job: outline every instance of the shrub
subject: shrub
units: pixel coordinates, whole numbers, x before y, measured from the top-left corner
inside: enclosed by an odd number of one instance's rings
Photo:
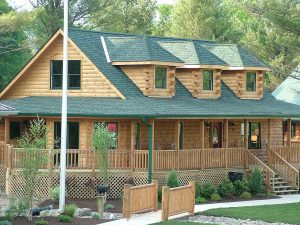
[[[60,202],[59,201],[60,195],[60,187],[55,187],[51,189],[50,193],[51,195],[51,199],[56,203]],[[67,191],[65,191],[65,195],[67,198]]]
[[[238,180],[233,183],[234,185],[234,191],[235,195],[240,196],[243,192],[248,191],[248,182],[245,180]]]
[[[74,216],[75,212],[77,208],[78,207],[74,204],[67,204],[66,206],[65,204],[64,210],[64,214],[70,216],[72,219]]]
[[[239,196],[243,199],[246,200],[253,198],[252,197],[251,193],[250,193],[246,191],[244,192]]]
[[[35,222],[35,225],[48,225],[49,224],[48,221],[46,221],[42,219],[38,220]]]
[[[195,203],[200,204],[205,204],[207,202],[205,198],[201,197],[197,197],[195,200]]]
[[[159,187],[158,190],[158,202],[161,203],[162,201],[162,187]]]
[[[263,176],[259,168],[257,167],[255,167],[251,175],[249,182],[249,189],[251,194],[256,194],[261,192],[262,188],[263,180]]]
[[[13,197],[9,199],[9,204],[8,208],[5,213],[7,221],[8,220],[12,220],[12,217],[15,216],[21,216],[22,214],[26,214],[26,212],[29,207],[29,203],[25,198],[17,199]]]
[[[202,196],[201,195],[201,187],[200,183],[196,182],[195,189],[195,198]]]
[[[101,219],[101,217],[99,213],[93,212],[92,214],[92,218],[95,219]]]
[[[72,221],[72,217],[71,217],[67,215],[59,215],[58,217],[58,221],[68,223]]]
[[[216,193],[216,189],[214,185],[212,183],[208,182],[209,183],[205,183],[202,187],[202,191],[201,194],[202,192],[201,196],[207,199],[210,198],[211,195],[215,193]]]
[[[221,200],[221,196],[218,194],[212,194],[210,197],[211,200],[214,201],[220,201]]]
[[[112,204],[106,204],[105,206],[105,210],[109,210],[114,209],[114,205]]]
[[[171,187],[169,188],[179,187],[180,185],[179,186],[179,181],[177,176],[177,172],[174,170],[172,170],[168,175],[167,182],[167,186]]]
[[[7,220],[3,220],[5,221],[0,221],[0,225],[12,225],[12,222]]]
[[[13,217],[13,212],[10,210],[6,210],[5,213],[4,218],[8,221],[12,221]]]
[[[218,190],[217,191],[220,196],[224,197],[228,197],[232,195],[233,195],[234,191],[234,186],[232,182],[227,178],[226,177],[218,187]]]

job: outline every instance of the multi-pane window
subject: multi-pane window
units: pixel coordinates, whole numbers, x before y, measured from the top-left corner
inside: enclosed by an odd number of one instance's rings
[[[165,67],[155,67],[155,88],[158,88],[163,89],[167,88],[167,68]]]
[[[81,77],[81,61],[79,60],[69,60],[68,63],[68,89],[80,89],[81,85],[81,81],[80,83]],[[52,60],[51,63],[51,89],[62,89],[62,83],[63,65],[63,61],[61,60]]]
[[[261,147],[261,123],[257,122],[249,122],[249,130],[248,145],[249,149],[260,149]]]
[[[10,139],[13,139],[20,138],[21,134],[21,122],[17,121],[11,121],[10,124]]]
[[[118,147],[118,123],[116,122],[96,122],[95,125],[100,125],[104,124],[106,127],[108,131],[110,131],[113,135],[112,134],[115,143],[113,147],[110,147],[110,149],[117,149]]]
[[[213,90],[213,71],[211,70],[204,70],[203,73],[203,90]]]
[[[256,73],[254,72],[247,72],[246,79],[246,90],[249,91],[256,91]]]

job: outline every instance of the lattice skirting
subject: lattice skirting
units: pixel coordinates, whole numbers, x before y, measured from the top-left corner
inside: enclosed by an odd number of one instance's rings
[[[67,179],[66,184],[68,197],[81,199],[94,198],[96,191],[96,184],[103,184],[103,179],[98,172],[94,174],[90,171],[79,170],[77,171],[71,170],[73,171],[67,171]],[[112,199],[121,197],[124,185],[128,180],[132,180],[135,185],[147,184],[147,172],[134,172],[121,170],[119,171],[112,171],[109,173],[108,182],[110,189],[107,196]],[[209,181],[216,185],[217,185],[227,176],[228,172],[245,172],[244,169],[232,169],[211,169],[199,170],[179,171],[178,175],[181,185],[187,185],[189,181],[195,180],[196,181],[202,183]],[[50,197],[51,189],[59,186],[59,171],[48,171],[46,170],[41,172],[36,186],[35,197],[39,199],[46,199]],[[21,170],[12,170],[11,176],[9,180],[9,186],[10,194],[14,196],[19,197],[24,194],[24,179],[21,175]],[[153,172],[153,179],[158,180],[160,186],[166,185],[166,180],[169,172]],[[5,186],[5,172],[4,174],[4,188]],[[0,169],[0,180],[1,178],[1,167]]]
[[[0,194],[3,193],[5,193],[6,179],[6,166],[4,165],[0,165]]]

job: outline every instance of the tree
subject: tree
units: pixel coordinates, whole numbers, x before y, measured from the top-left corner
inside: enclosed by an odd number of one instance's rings
[[[89,21],[89,25],[93,28],[104,31],[122,32],[127,33],[132,33],[151,34],[153,27],[155,15],[156,7],[156,2],[151,0],[114,0],[112,4],[100,9],[95,10],[91,13]]]
[[[23,167],[21,171],[21,175],[24,181],[24,197],[29,203],[30,208],[28,217],[30,222],[32,219],[32,213],[34,193],[38,180],[43,172],[39,171],[47,164],[48,154],[43,150],[46,149],[47,136],[48,130],[45,121],[42,119],[38,119],[36,120],[30,121],[30,125],[29,129],[25,131],[25,133],[18,141],[18,146],[22,149],[18,151],[26,153],[26,156],[19,158],[20,162]]]
[[[173,5],[165,4],[160,4],[162,5],[158,5],[157,9],[158,13],[158,19],[155,23],[153,33],[155,35],[164,36],[169,34],[170,32],[171,20],[171,16],[173,8]]]

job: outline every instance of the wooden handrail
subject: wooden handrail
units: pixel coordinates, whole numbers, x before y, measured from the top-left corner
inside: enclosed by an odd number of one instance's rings
[[[271,186],[270,179],[273,178],[274,180],[275,176],[275,172],[268,166],[258,158],[250,151],[247,149],[245,149],[245,165],[249,170],[250,168],[252,169],[256,166],[260,168],[263,174],[265,175],[264,180],[265,184],[270,188],[273,190],[274,190],[274,181]]]
[[[276,152],[275,151],[271,149],[270,152],[270,162],[274,167],[279,174],[284,178],[292,185],[299,190],[299,171],[295,168],[286,160]]]

